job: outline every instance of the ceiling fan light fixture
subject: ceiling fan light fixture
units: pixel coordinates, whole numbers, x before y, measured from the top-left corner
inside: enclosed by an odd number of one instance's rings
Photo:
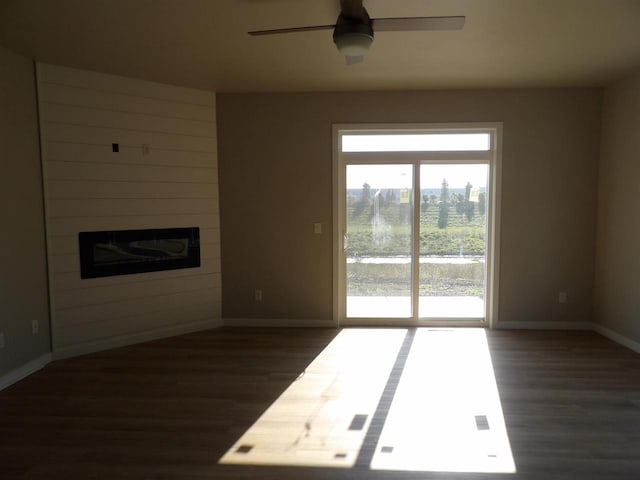
[[[349,57],[363,56],[369,51],[374,39],[374,33],[371,25],[367,23],[361,23],[357,22],[345,21],[340,17],[334,31],[333,38],[337,48],[342,55]]]
[[[334,38],[336,46],[340,53],[345,56],[361,56],[367,54],[369,51],[374,37],[365,33],[351,32],[353,33],[347,33]]]

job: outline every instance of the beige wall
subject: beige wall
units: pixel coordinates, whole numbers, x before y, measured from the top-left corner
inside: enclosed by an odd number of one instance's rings
[[[596,179],[599,146],[601,95],[600,89],[556,89],[548,90],[439,91],[410,93],[278,94],[223,94],[218,96],[218,142],[220,162],[223,293],[223,318],[299,319],[301,324],[332,318],[332,150],[331,127],[333,123],[482,122],[504,121],[500,290],[500,321],[566,322],[592,321],[593,266],[595,237]],[[324,235],[313,235],[313,222],[323,222]],[[263,303],[254,302],[254,288],[263,289]],[[568,291],[568,304],[558,303],[558,291]]]
[[[640,279],[640,256],[638,250],[640,243],[640,197],[638,183],[640,176],[640,73],[606,89],[603,104],[602,125],[602,145],[599,175],[599,196],[596,271],[595,319],[597,323],[636,342],[640,342],[640,296],[637,289]]]
[[[53,345],[56,356],[75,354],[220,325],[220,245],[215,98],[214,93],[49,65],[39,65],[38,74],[50,259]],[[80,279],[78,232],[87,231],[188,227],[200,227],[201,267],[90,279]],[[119,153],[112,152],[112,143],[119,143]],[[149,144],[149,154],[143,152],[142,144]]]
[[[6,345],[0,352],[0,377],[17,368],[48,353],[50,344],[42,197],[34,70],[32,61],[0,48],[0,182],[0,322],[0,331],[4,332]],[[30,322],[38,319],[40,327],[38,335],[32,335]]]

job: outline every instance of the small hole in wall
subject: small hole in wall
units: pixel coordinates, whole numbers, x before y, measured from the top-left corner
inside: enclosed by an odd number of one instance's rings
[[[119,144],[117,143],[113,143],[112,146],[112,152],[117,153],[119,152]]]

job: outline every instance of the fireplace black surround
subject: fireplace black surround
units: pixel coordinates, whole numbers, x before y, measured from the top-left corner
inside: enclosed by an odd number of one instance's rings
[[[81,275],[83,279],[176,269],[200,267],[200,253],[199,230],[198,226],[188,228],[174,228],[87,232],[79,232]]]

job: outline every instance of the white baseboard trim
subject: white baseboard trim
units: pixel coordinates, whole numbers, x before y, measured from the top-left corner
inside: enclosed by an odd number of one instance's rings
[[[314,328],[336,328],[337,326],[333,320],[312,320],[290,319],[256,319],[234,318],[223,319],[224,326],[235,327],[291,327]]]
[[[0,391],[14,384],[41,369],[52,361],[52,353],[47,353],[8,373],[0,377]]]
[[[87,354],[126,346],[155,340],[180,335],[221,327],[223,323],[221,319],[211,319],[213,320],[200,321],[187,324],[165,327],[123,336],[112,337],[91,342],[55,348],[52,355],[54,360],[59,360]]]
[[[499,321],[492,327],[498,329],[512,329],[535,330],[585,330],[587,331],[595,329],[592,322],[552,322],[544,321],[540,322],[530,321]]]
[[[593,330],[605,337],[611,340],[632,350],[637,353],[640,353],[640,343],[632,339],[599,324],[595,323],[593,326]]]

